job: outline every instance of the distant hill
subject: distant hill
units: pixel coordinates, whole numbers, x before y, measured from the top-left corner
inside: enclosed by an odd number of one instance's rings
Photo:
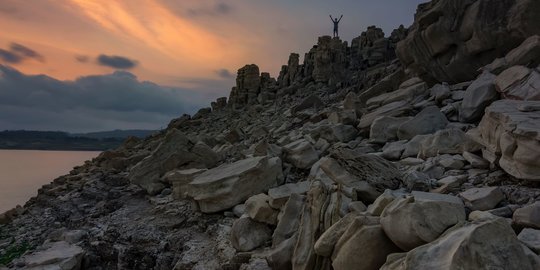
[[[89,133],[78,133],[70,134],[71,136],[97,139],[114,138],[122,138],[124,139],[130,136],[138,137],[139,138],[143,138],[148,136],[156,132],[156,130],[114,130],[112,131],[93,132]]]
[[[0,132],[0,149],[42,150],[68,150],[91,151],[101,151],[115,148],[119,146],[127,137],[132,136],[143,138],[151,134],[156,131],[144,130],[119,130],[78,134],[71,134],[66,132],[56,131],[34,131],[19,130],[15,131],[4,131]]]

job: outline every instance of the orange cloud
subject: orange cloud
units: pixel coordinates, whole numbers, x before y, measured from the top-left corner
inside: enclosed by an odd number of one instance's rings
[[[136,0],[128,1],[72,0],[70,1],[79,7],[84,14],[109,31],[113,34],[147,46],[171,58],[203,66],[207,63],[223,60],[225,50],[228,56],[232,58],[242,56],[241,46],[229,46],[227,41],[211,33],[189,21],[178,16],[155,1]]]

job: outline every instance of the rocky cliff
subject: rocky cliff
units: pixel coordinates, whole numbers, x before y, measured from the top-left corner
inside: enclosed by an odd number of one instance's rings
[[[0,253],[6,266],[16,269],[313,269],[540,269],[540,50],[537,15],[538,2],[530,0],[469,0],[465,1],[435,0],[419,7],[412,28],[400,27],[387,36],[373,25],[350,43],[323,35],[303,58],[293,52],[276,80],[253,64],[241,68],[228,100],[222,97],[192,116],[184,115],[171,121],[168,128],[143,140],[130,138],[119,148],[105,153],[45,186],[24,206],[0,215]]]

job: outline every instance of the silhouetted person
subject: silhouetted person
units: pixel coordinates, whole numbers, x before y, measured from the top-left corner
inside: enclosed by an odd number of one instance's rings
[[[338,20],[337,18],[335,19],[331,17],[333,16],[329,15],[331,19],[334,24],[333,36],[335,37],[339,37],[338,29],[339,25],[339,23],[341,20],[343,16],[342,14]]]

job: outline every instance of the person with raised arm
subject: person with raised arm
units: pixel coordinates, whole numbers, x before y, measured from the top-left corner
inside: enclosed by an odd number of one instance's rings
[[[343,17],[343,15],[341,15],[339,19],[335,18],[335,19],[330,15],[329,15],[331,19],[334,24],[333,35],[333,37],[339,37],[338,28],[339,27],[339,23]]]

